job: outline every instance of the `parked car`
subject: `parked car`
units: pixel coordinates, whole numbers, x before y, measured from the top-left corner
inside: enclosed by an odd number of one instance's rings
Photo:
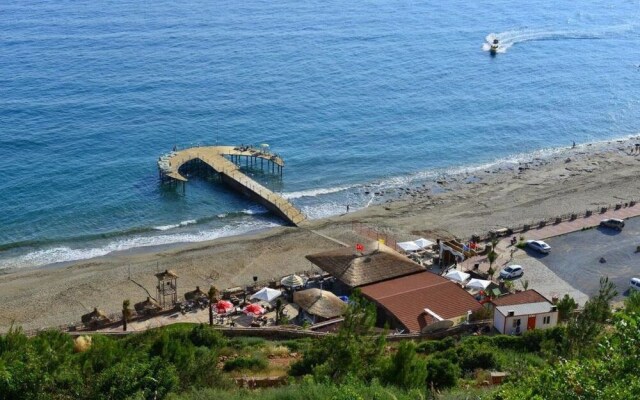
[[[612,218],[608,219],[605,219],[600,222],[600,226],[603,227],[614,229],[616,229],[620,231],[624,228],[625,224],[624,220],[620,219]]]
[[[544,254],[548,254],[550,252],[551,248],[548,244],[541,240],[528,240],[526,243],[528,247],[539,252]]]
[[[630,286],[629,284],[630,289],[638,291],[640,291],[640,278],[632,278],[630,281]]]
[[[505,279],[509,279],[518,277],[523,276],[524,272],[522,267],[518,265],[510,265],[512,266],[508,266],[501,270],[500,274],[500,278]]]

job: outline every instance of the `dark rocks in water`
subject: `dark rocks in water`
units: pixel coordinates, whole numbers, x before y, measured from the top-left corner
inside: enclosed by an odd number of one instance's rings
[[[368,195],[369,194],[371,193],[368,191],[363,192]]]

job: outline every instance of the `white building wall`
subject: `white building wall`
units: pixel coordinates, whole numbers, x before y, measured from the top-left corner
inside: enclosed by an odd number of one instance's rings
[[[536,329],[546,329],[554,327],[557,325],[558,317],[558,313],[556,310],[555,312],[551,312],[547,313],[539,314],[536,315]],[[550,323],[548,324],[543,324],[544,318],[544,317],[549,316],[550,316]]]
[[[500,321],[500,325],[495,327],[502,333],[507,334],[514,334],[513,321],[520,319],[520,329],[519,333],[523,333],[528,330],[528,320],[530,315],[517,315],[505,318]],[[554,327],[557,325],[558,315],[558,311],[539,314],[535,314],[536,322],[535,329],[546,329]],[[545,316],[550,316],[550,324],[544,324],[543,322]],[[501,315],[497,310],[494,315],[494,324],[498,323],[495,316]],[[501,331],[505,326],[505,332]],[[506,319],[506,325],[504,324]]]
[[[501,333],[503,334],[505,317],[499,311],[495,310],[494,315],[493,323],[495,328]]]

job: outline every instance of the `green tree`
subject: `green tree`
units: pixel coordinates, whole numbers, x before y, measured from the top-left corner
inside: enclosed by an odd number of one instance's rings
[[[127,323],[131,317],[130,300],[127,299],[123,301],[122,311],[123,325],[123,331],[127,331]]]
[[[598,294],[586,302],[583,311],[573,318],[570,319],[567,325],[567,340],[565,348],[570,354],[579,355],[586,355],[593,351],[594,346],[603,330],[603,325],[611,316],[610,302],[617,294],[614,284],[609,281],[608,277],[601,277]]]
[[[349,377],[370,381],[373,377],[378,376],[386,340],[384,334],[375,334],[374,329],[376,318],[375,305],[366,301],[357,289],[351,296],[350,303],[344,315],[344,320],[336,335],[325,337],[322,341],[305,353],[301,360],[293,364],[290,371],[292,375],[297,376],[313,373],[318,380],[329,380],[339,383],[343,382]]]
[[[493,246],[492,245],[491,251],[488,253],[487,258],[490,264],[490,267],[488,271],[490,279],[491,278],[493,278],[493,273],[494,275],[495,271],[493,268],[493,264],[496,260],[498,256],[498,255],[495,251]]]
[[[279,297],[276,301],[275,308],[276,315],[275,316],[275,323],[276,325],[280,325],[287,322],[284,321],[288,321],[288,320],[284,314],[284,310],[285,308],[284,304],[280,298]]]
[[[426,365],[427,373],[427,387],[437,389],[447,388],[455,386],[460,375],[460,371],[457,365],[446,359],[440,358],[429,359]]]
[[[419,357],[416,352],[416,346],[415,342],[405,341],[400,343],[396,353],[389,359],[382,374],[383,382],[405,389],[424,388],[427,376],[426,360]]]
[[[634,291],[632,290],[628,297],[625,300],[625,309],[628,313],[632,313],[632,312],[640,314],[640,291]]]
[[[564,321],[568,319],[573,312],[578,308],[578,304],[576,302],[572,297],[565,293],[564,297],[557,302],[557,307],[560,321]]]

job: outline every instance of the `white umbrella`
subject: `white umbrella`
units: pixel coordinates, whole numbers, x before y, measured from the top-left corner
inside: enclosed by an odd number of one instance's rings
[[[281,296],[281,292],[277,290],[266,287],[253,294],[250,298],[251,300],[256,299],[268,302],[270,302]]]
[[[472,278],[466,285],[467,288],[469,288],[481,290],[485,290],[491,283],[491,281],[478,279]]]
[[[293,274],[286,277],[281,280],[281,284],[286,287],[299,287],[304,285],[304,281],[302,277],[301,277],[297,275]]]
[[[457,270],[452,270],[445,275],[445,277],[454,281],[461,282],[463,282],[470,278],[470,274]]]

